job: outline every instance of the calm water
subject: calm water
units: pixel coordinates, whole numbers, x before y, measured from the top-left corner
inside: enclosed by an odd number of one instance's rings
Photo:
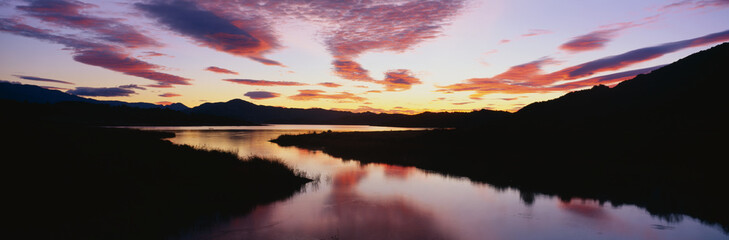
[[[343,161],[320,152],[288,147],[281,147],[267,141],[282,134],[329,130],[336,131],[372,131],[403,130],[399,128],[359,126],[296,125],[272,125],[251,127],[151,127],[146,129],[174,131],[177,136],[170,141],[178,144],[237,151],[241,156],[258,155],[277,158],[319,180],[308,184],[304,191],[286,200],[258,207],[247,215],[214,225],[211,229],[190,234],[185,238],[194,239],[378,239],[648,239],[729,239],[718,227],[705,225],[689,217],[680,217],[678,221],[668,221],[649,215],[645,210],[632,206],[613,207],[609,203],[602,205],[592,200],[575,200],[564,202],[555,197],[537,196],[531,204],[524,204],[517,190],[498,190],[486,184],[475,183],[463,178],[448,177],[414,168],[376,164],[362,165],[354,161]]]

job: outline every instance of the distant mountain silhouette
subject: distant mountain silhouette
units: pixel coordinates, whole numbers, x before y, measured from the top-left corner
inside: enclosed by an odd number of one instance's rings
[[[166,106],[149,103],[141,103],[143,102],[132,103],[120,101],[103,101],[86,98],[67,93],[61,91],[48,89],[33,85],[29,85],[0,81],[0,99],[11,100],[20,102],[39,103],[79,102],[102,104],[105,104],[113,106],[125,106],[146,109],[155,108],[170,109],[178,111],[186,111],[190,108],[181,103],[177,103]]]
[[[328,110],[317,108],[306,109],[278,107],[258,105],[239,99],[234,99],[227,102],[205,103],[192,109],[179,102],[166,106],[147,103],[131,103],[120,101],[102,101],[81,97],[56,90],[51,90],[32,85],[26,85],[0,81],[0,99],[22,102],[52,104],[66,102],[79,102],[93,104],[103,104],[117,107],[120,106],[145,109],[160,109],[173,110],[189,114],[215,116],[242,122],[292,124],[349,124],[420,127],[461,127],[482,125],[508,117],[511,113],[500,111],[481,110],[468,113],[455,112],[451,113],[445,112],[436,113],[428,112],[415,115],[375,113],[370,112],[358,113],[343,111]],[[175,124],[182,124],[181,120]],[[133,117],[128,115],[126,119]]]
[[[414,115],[377,113],[368,112],[356,113],[344,111],[328,110],[317,108],[306,109],[277,107],[257,105],[240,99],[235,99],[227,102],[211,103],[206,103],[191,109],[190,112],[241,119],[261,123],[317,124],[358,124],[392,126],[427,127],[450,127],[482,125],[508,117],[510,113],[501,111],[481,110],[468,113],[446,112],[437,113],[427,112]]]
[[[35,121],[41,123],[50,122],[73,125],[135,126],[156,125],[253,125],[246,121],[217,116],[213,116],[186,112],[189,108],[179,103],[166,106],[144,103],[130,103],[118,101],[101,101],[80,97],[55,90],[51,90],[36,86],[18,84],[6,82],[0,82],[0,106],[3,111],[3,121],[16,121],[20,122]]]

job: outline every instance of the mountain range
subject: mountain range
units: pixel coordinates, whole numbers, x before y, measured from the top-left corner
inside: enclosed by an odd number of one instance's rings
[[[414,115],[377,113],[368,112],[360,113],[312,108],[308,109],[279,107],[258,105],[239,99],[234,99],[227,102],[207,103],[191,108],[179,103],[164,106],[148,103],[131,103],[119,101],[102,101],[81,97],[56,90],[52,90],[37,86],[5,82],[0,82],[0,99],[39,104],[54,104],[74,102],[102,105],[113,107],[127,107],[151,110],[155,109],[164,110],[172,110],[191,115],[212,116],[251,123],[266,124],[351,124],[390,126],[425,127],[443,127],[476,126],[508,117],[510,113],[501,111],[481,110],[467,113],[463,112],[443,112],[437,113],[427,112]],[[130,125],[121,121],[116,122],[122,125]],[[191,125],[181,122],[173,124]]]

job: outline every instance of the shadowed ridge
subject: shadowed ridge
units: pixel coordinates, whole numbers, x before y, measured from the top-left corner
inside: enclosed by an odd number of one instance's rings
[[[624,81],[612,88],[599,85],[587,90],[572,92],[556,99],[530,104],[515,113],[517,119],[542,127],[563,127],[620,125],[627,128],[643,127],[660,128],[686,127],[701,128],[708,126],[723,126],[727,119],[729,102],[725,98],[725,92],[729,87],[729,79],[726,73],[726,59],[729,54],[729,43],[724,43],[708,49],[698,52],[647,74],[641,74],[632,79]]]

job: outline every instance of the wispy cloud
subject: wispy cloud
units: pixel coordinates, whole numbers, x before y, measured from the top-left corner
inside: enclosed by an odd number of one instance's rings
[[[103,88],[82,87],[78,87],[67,91],[67,93],[82,96],[105,97],[124,97],[129,96],[136,93],[134,91],[126,88],[112,87],[108,88],[102,87]]]
[[[573,53],[588,51],[602,48],[622,31],[631,28],[642,25],[631,22],[625,22],[601,27],[601,29],[579,36],[575,37],[571,40],[561,45],[559,48],[566,51]]]
[[[331,82],[323,82],[318,84],[319,85],[327,87],[334,88],[340,87],[343,85]]]
[[[239,73],[234,71],[218,67],[212,66],[209,67],[205,69],[205,70],[213,72],[225,74],[229,74],[238,75]]]
[[[163,57],[161,56],[172,57],[170,55],[154,51],[146,51],[139,55],[140,58],[145,58],[145,59],[153,57]]]
[[[251,91],[246,93],[243,95],[250,98],[258,100],[274,98],[278,97],[281,95],[279,93],[264,91]]]
[[[663,6],[660,10],[667,10],[675,8],[680,8],[697,9],[709,7],[729,7],[729,1],[725,0],[682,0]]]
[[[272,81],[264,80],[242,79],[224,79],[224,81],[240,84],[258,86],[298,86],[309,85],[307,84],[298,82],[288,81]]]
[[[700,46],[720,42],[729,41],[729,30],[725,31],[719,32],[687,40],[672,42],[654,46],[633,50],[625,53],[603,58],[589,62],[564,70],[567,74],[568,79],[574,79],[591,75],[600,72],[612,70],[617,70],[633,64],[650,60],[660,57],[666,54],[692,47]]]
[[[74,83],[66,81],[38,77],[21,75],[13,75],[16,77],[27,80],[35,81],[50,82],[57,83],[74,85]]]
[[[131,84],[127,85],[122,85],[118,87],[121,88],[134,89],[141,90],[146,90],[146,88],[139,86],[135,84]]]
[[[544,29],[532,29],[528,32],[526,33],[521,35],[521,37],[532,37],[541,35],[550,34],[552,33],[552,31]]]
[[[549,87],[550,90],[554,90],[561,91],[577,89],[581,88],[588,87],[600,84],[605,85],[609,85],[627,80],[632,78],[639,74],[644,74],[649,73],[666,65],[659,65],[657,66],[627,71],[611,74],[590,78],[557,85]]]
[[[189,85],[189,79],[157,71],[163,67],[135,58],[124,52],[124,49],[111,45],[89,41],[71,36],[65,36],[53,33],[52,31],[38,28],[21,23],[13,19],[0,19],[0,31],[27,37],[51,42],[61,44],[73,51],[73,59],[78,62],[99,67],[133,76],[149,79],[157,82],[157,84],[149,86],[166,87],[170,87],[175,84],[182,85]]]
[[[182,95],[175,93],[163,93],[165,94],[161,94],[157,96],[164,97],[177,97],[182,96]]]
[[[322,90],[298,90],[300,94],[294,95],[289,97],[289,99],[300,101],[306,101],[323,99],[344,100],[350,100],[354,101],[359,102],[367,100],[367,99],[348,92],[342,92],[334,94],[326,94],[326,92]]]
[[[120,44],[131,48],[157,46],[161,46],[162,44],[136,30],[133,26],[123,23],[120,19],[104,18],[82,13],[83,10],[96,7],[95,5],[85,3],[78,1],[54,0],[44,0],[42,1],[29,1],[29,5],[15,7],[27,15],[58,26],[67,27],[81,30],[92,33],[99,39]]]

